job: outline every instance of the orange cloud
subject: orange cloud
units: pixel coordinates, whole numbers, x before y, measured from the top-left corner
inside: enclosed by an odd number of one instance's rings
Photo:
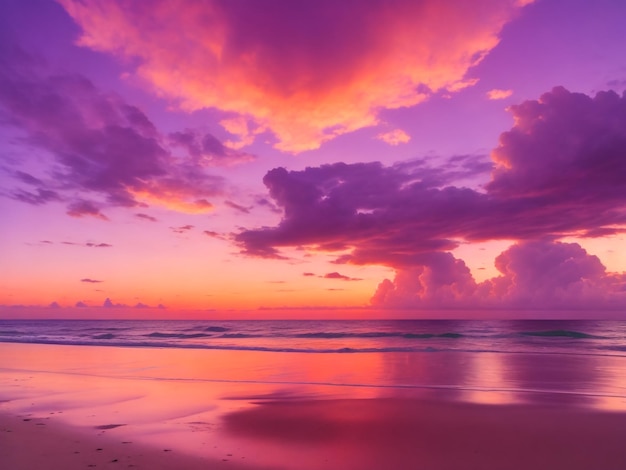
[[[79,43],[84,46],[118,55],[137,65],[135,73],[152,86],[158,94],[177,100],[181,108],[191,111],[211,107],[230,112],[252,124],[254,129],[269,130],[277,137],[276,148],[293,153],[318,148],[322,143],[347,132],[378,124],[378,110],[417,105],[436,91],[454,92],[475,82],[465,76],[469,68],[478,63],[497,43],[500,30],[528,0],[451,0],[444,2],[437,0],[392,0],[385,2],[339,2],[327,0],[278,0],[270,3],[254,1],[238,2],[167,0],[129,3],[122,0],[58,0],[84,31]],[[243,146],[255,136],[250,125],[229,119],[223,123]]]
[[[513,94],[513,90],[493,89],[486,93],[488,99],[491,100],[497,100],[504,99],[509,97]]]
[[[382,133],[377,136],[378,139],[390,145],[394,146],[405,143],[409,142],[411,138],[406,132],[400,129],[396,129],[385,133]]]

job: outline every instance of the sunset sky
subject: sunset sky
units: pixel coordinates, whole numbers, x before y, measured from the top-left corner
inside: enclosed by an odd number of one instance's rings
[[[159,317],[263,315],[276,316],[391,315],[420,316],[420,312],[469,311],[476,318],[489,311],[586,310],[601,318],[626,310],[626,3],[622,0],[222,0],[2,0],[0,12],[0,317]]]

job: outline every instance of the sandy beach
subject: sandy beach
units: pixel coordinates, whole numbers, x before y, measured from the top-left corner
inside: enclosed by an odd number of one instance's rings
[[[227,381],[192,380],[191,365],[199,353],[194,351],[16,344],[0,344],[0,460],[3,469],[41,469],[133,468],[146,469],[295,469],[312,470],[333,468],[371,470],[391,468],[398,469],[453,470],[466,469],[517,469],[620,470],[626,466],[626,449],[622,444],[626,429],[626,414],[553,397],[531,403],[498,401],[498,393],[484,394],[482,402],[452,398],[443,393],[419,394],[400,391],[293,385],[234,380],[234,376],[242,373],[234,366]],[[234,364],[239,360],[251,367],[250,355],[230,352]],[[215,351],[202,351],[207,361],[224,361]],[[255,352],[266,365],[272,364],[272,355]]]

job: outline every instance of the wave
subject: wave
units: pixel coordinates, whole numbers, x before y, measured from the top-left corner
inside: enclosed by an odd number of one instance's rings
[[[461,350],[427,347],[423,348],[407,347],[381,347],[351,348],[347,347],[333,348],[313,348],[256,346],[191,343],[172,343],[160,341],[109,341],[105,343],[97,341],[81,340],[63,340],[32,338],[27,343],[75,346],[129,347],[165,348],[184,349],[218,350],[293,353],[321,354],[338,353],[379,353],[402,352],[422,352],[426,353],[443,352],[502,352],[504,351],[478,349],[474,350]],[[23,343],[24,341],[9,339],[0,339],[0,342],[13,343]]]
[[[202,333],[194,333],[190,334],[178,333],[170,333],[154,332],[147,334],[143,335],[144,337],[163,338],[175,338],[182,339],[205,338],[209,338],[214,336]]]
[[[99,340],[111,339],[114,339],[115,337],[116,336],[110,333],[105,333],[107,334],[96,335],[91,338]]]
[[[293,335],[293,337],[300,338],[312,338],[331,339],[354,338],[397,338],[418,339],[441,338],[460,338],[464,336],[463,334],[451,332],[438,334],[424,333],[411,333],[389,332],[367,332],[359,333],[337,332],[315,332],[311,333],[305,333]]]
[[[19,336],[24,334],[25,333],[15,330],[0,330],[0,336]]]
[[[520,334],[524,336],[547,337],[565,337],[579,339],[601,339],[604,337],[589,334],[577,331],[567,330],[546,330],[544,331],[539,331],[521,332]]]
[[[210,326],[206,328],[205,327],[204,331],[213,332],[224,332],[229,331],[229,328],[217,326]]]

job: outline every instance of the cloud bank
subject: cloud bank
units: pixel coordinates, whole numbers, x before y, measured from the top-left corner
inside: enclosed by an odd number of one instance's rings
[[[78,44],[119,56],[136,65],[135,73],[154,88],[157,93],[176,99],[184,109],[216,108],[233,114],[222,123],[244,145],[266,130],[275,133],[278,149],[295,152],[313,149],[336,136],[377,123],[379,109],[413,106],[438,91],[455,92],[476,82],[466,77],[468,69],[476,64],[497,45],[499,32],[528,0],[476,0],[470,4],[463,0],[392,0],[385,2],[370,0],[339,2],[332,0],[273,0],[269,2],[208,0],[203,2],[161,0],[134,4],[131,9],[124,0],[58,0],[83,30]]]
[[[600,91],[594,98],[558,87],[534,100],[510,107],[516,122],[513,128],[501,135],[499,145],[491,154],[494,164],[491,181],[481,190],[454,186],[452,180],[465,172],[484,171],[484,166],[466,158],[438,171],[429,171],[419,160],[386,167],[379,163],[335,164],[291,172],[279,167],[267,173],[264,181],[274,202],[283,209],[283,218],[277,226],[242,231],[235,238],[247,255],[280,258],[282,247],[302,246],[314,251],[337,252],[336,263],[375,264],[396,268],[396,280],[383,282],[372,300],[376,304],[450,306],[472,303],[533,306],[580,306],[593,300],[609,305],[625,304],[623,281],[619,276],[606,273],[598,259],[587,254],[579,245],[557,243],[558,239],[568,236],[591,237],[624,232],[626,221],[626,95]],[[477,286],[465,264],[448,253],[464,241],[515,240],[519,242],[499,257],[496,266],[503,276]]]

